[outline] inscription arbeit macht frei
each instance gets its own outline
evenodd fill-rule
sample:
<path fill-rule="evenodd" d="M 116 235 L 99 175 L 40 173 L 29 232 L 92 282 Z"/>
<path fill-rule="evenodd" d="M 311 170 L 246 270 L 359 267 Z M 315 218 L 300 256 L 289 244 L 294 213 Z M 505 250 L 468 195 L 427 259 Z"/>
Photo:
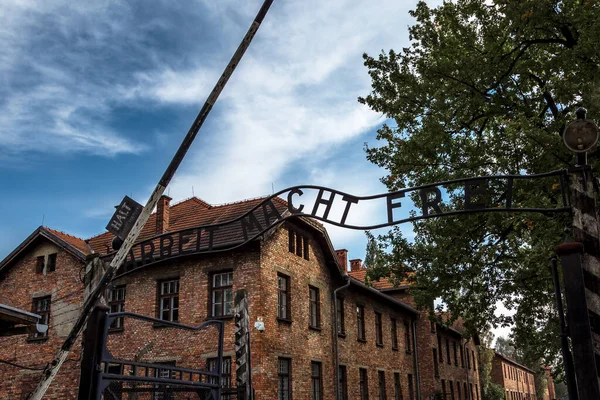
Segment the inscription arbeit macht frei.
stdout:
<path fill-rule="evenodd" d="M 538 180 L 543 184 L 550 184 L 557 189 L 556 195 L 560 198 L 564 191 L 562 171 L 552 173 L 524 176 L 503 176 L 474 178 L 444 182 L 370 196 L 354 196 L 337 190 L 316 186 L 301 186 L 285 189 L 267 198 L 245 214 L 233 220 L 217 224 L 207 225 L 163 234 L 136 244 L 131 250 L 122 273 L 126 273 L 143 266 L 167 259 L 197 253 L 207 253 L 234 249 L 256 238 L 288 218 L 294 216 L 306 216 L 338 226 L 352 229 L 367 230 L 428 218 L 476 212 L 563 212 L 569 209 L 566 203 L 557 208 L 529 208 L 520 206 L 522 199 L 514 199 L 516 182 L 520 180 L 529 184 Z M 368 202 L 378 202 L 384 210 L 378 221 L 367 225 L 351 223 L 353 211 Z M 458 208 L 451 209 L 442 199 L 449 189 L 461 197 Z M 409 216 L 405 215 L 409 209 L 414 212 Z"/>

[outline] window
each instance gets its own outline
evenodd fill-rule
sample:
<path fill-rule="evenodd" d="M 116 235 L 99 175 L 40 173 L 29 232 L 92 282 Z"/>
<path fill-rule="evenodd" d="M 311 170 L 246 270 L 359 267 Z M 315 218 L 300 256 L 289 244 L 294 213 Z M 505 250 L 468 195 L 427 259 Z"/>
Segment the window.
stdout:
<path fill-rule="evenodd" d="M 400 377 L 400 373 L 396 372 L 394 374 L 394 389 L 395 395 L 394 399 L 397 400 L 402 400 L 403 398 L 402 394 Z"/>
<path fill-rule="evenodd" d="M 291 360 L 286 358 L 278 358 L 278 400 L 291 400 Z"/>
<path fill-rule="evenodd" d="M 223 357 L 222 361 L 221 372 L 221 388 L 232 388 L 232 361 L 231 357 Z M 217 371 L 217 358 L 207 358 L 207 369 L 210 371 Z M 234 395 L 224 395 L 224 393 L 221 397 L 222 400 L 234 400 Z M 214 377 L 210 382 L 215 383 Z"/>
<path fill-rule="evenodd" d="M 122 286 L 117 286 L 109 290 L 108 297 L 108 305 L 110 309 L 110 313 L 114 313 L 121 312 L 125 311 L 125 300 L 126 290 L 125 285 L 120 285 Z M 123 317 L 117 317 L 112 323 L 109 329 L 114 330 L 122 330 L 124 326 L 123 321 Z"/>
<path fill-rule="evenodd" d="M 458 366 L 458 359 L 457 350 L 457 346 L 456 342 L 453 342 L 453 346 L 454 360 L 455 366 Z"/>
<path fill-rule="evenodd" d="M 285 320 L 291 320 L 290 309 L 290 278 L 282 274 L 278 274 L 278 318 Z"/>
<path fill-rule="evenodd" d="M 379 394 L 379 400 L 386 400 L 387 398 L 386 394 L 385 373 L 384 371 L 378 371 Z"/>
<path fill-rule="evenodd" d="M 457 381 L 456 383 L 457 395 L 457 400 L 461 400 L 461 387 L 460 382 Z"/>
<path fill-rule="evenodd" d="M 411 353 L 411 349 L 410 330 L 410 326 L 408 322 L 406 321 L 404 321 L 405 333 L 405 343 L 406 351 L 407 353 Z"/>
<path fill-rule="evenodd" d="M 226 272 L 214 273 L 212 276 L 211 298 L 212 302 L 211 312 L 213 317 L 220 317 L 233 315 L 233 298 L 232 294 L 233 276 L 233 272 L 231 271 Z"/>
<path fill-rule="evenodd" d="M 473 385 L 472 383 L 468 384 L 470 385 L 470 389 L 471 399 L 475 400 L 473 399 L 475 399 L 475 396 L 473 392 Z"/>
<path fill-rule="evenodd" d="M 382 317 L 381 313 L 377 312 L 375 312 L 375 320 L 376 340 L 376 345 L 381 347 L 383 346 L 383 342 L 382 321 Z"/>
<path fill-rule="evenodd" d="M 446 389 L 446 385 L 445 380 L 442 379 L 441 382 L 442 389 L 443 399 L 446 399 L 447 395 Z"/>
<path fill-rule="evenodd" d="M 36 260 L 36 273 L 38 274 L 42 274 L 44 269 L 45 260 L 45 256 L 38 256 Z"/>
<path fill-rule="evenodd" d="M 479 395 L 478 386 L 476 383 L 475 386 L 476 399 L 479 400 Z"/>
<path fill-rule="evenodd" d="M 472 350 L 473 367 L 474 371 L 476 371 L 477 370 L 476 365 L 476 360 L 474 352 L 474 350 Z"/>
<path fill-rule="evenodd" d="M 359 341 L 366 341 L 365 327 L 364 320 L 364 306 L 358 304 L 356 308 L 357 312 L 357 322 L 358 336 L 357 336 Z"/>
<path fill-rule="evenodd" d="M 437 350 L 436 348 L 432 348 L 433 357 L 434 365 L 434 375 L 437 379 L 439 376 L 439 365 L 437 355 Z"/>
<path fill-rule="evenodd" d="M 155 390 L 154 388 L 152 399 L 155 400 L 174 400 L 174 393 L 169 385 L 155 384 Z M 159 368 L 155 370 L 155 377 L 162 378 L 175 378 L 175 372 L 170 368 Z M 158 363 L 167 366 L 175 366 L 175 361 L 169 362 L 164 362 Z"/>
<path fill-rule="evenodd" d="M 320 298 L 319 289 L 311 286 L 309 286 L 309 319 L 310 317 L 309 326 L 312 328 L 320 329 Z"/>
<path fill-rule="evenodd" d="M 437 337 L 438 348 L 439 362 L 442 363 L 443 363 L 443 358 L 442 345 L 441 336 L 438 332 Z"/>
<path fill-rule="evenodd" d="M 450 394 L 450 398 L 451 400 L 455 400 L 454 393 L 454 388 L 453 383 L 454 382 L 450 381 L 447 383 L 449 384 Z"/>
<path fill-rule="evenodd" d="M 408 380 L 408 384 L 409 400 L 414 400 L 414 392 L 413 383 L 412 374 L 408 374 L 407 376 Z"/>
<path fill-rule="evenodd" d="M 470 369 L 471 369 L 470 358 L 469 354 L 469 350 L 465 347 L 466 356 L 467 364 L 467 368 Z"/>
<path fill-rule="evenodd" d="M 467 384 L 468 383 L 464 382 L 464 387 L 463 385 L 464 391 L 464 393 L 465 399 L 470 400 L 469 397 L 467 388 Z"/>
<path fill-rule="evenodd" d="M 288 229 L 289 248 L 289 252 L 295 254 L 299 257 L 303 257 L 304 259 L 309 260 L 309 242 L 308 238 L 295 231 L 292 229 Z"/>
<path fill-rule="evenodd" d="M 450 353 L 450 349 L 449 340 L 450 339 L 446 338 L 445 341 L 446 350 L 447 362 L 450 366 L 451 364 Z"/>
<path fill-rule="evenodd" d="M 173 279 L 159 282 L 159 314 L 158 318 L 162 320 L 177 322 L 179 319 L 179 278 Z"/>
<path fill-rule="evenodd" d="M 398 350 L 398 345 L 397 326 L 397 322 L 395 318 L 391 318 L 390 320 L 391 326 L 391 332 L 392 350 Z"/>
<path fill-rule="evenodd" d="M 33 301 L 33 307 L 32 309 L 33 313 L 40 315 L 41 317 L 39 321 L 40 324 L 49 325 L 51 304 L 51 296 L 44 296 L 46 297 L 34 298 Z M 28 337 L 31 339 L 40 339 L 47 338 L 48 334 L 49 328 L 43 333 L 37 332 L 33 333 Z"/>
<path fill-rule="evenodd" d="M 337 329 L 338 335 L 345 335 L 344 309 L 344 299 L 340 297 L 337 297 Z"/>
<path fill-rule="evenodd" d="M 348 400 L 347 381 L 347 373 L 346 366 L 344 366 L 340 365 L 338 371 L 338 386 L 339 390 L 338 395 L 338 400 Z"/>
<path fill-rule="evenodd" d="M 461 364 L 461 368 L 462 366 L 464 369 L 465 364 L 464 366 L 464 360 L 463 347 L 461 343 L 459 346 L 460 354 Z"/>
<path fill-rule="evenodd" d="M 360 400 L 368 400 L 368 374 L 366 369 L 364 368 L 359 368 L 359 384 L 360 396 Z"/>
<path fill-rule="evenodd" d="M 295 233 L 293 230 L 289 229 L 288 228 L 289 247 L 289 252 L 294 253 L 295 253 Z"/>
<path fill-rule="evenodd" d="M 56 265 L 57 253 L 53 253 L 53 254 L 48 255 L 48 260 L 47 271 L 45 272 L 54 272 L 56 269 Z"/>
<path fill-rule="evenodd" d="M 312 400 L 322 400 L 323 398 L 322 372 L 322 366 L 320 362 L 311 362 L 311 376 L 312 396 Z"/>

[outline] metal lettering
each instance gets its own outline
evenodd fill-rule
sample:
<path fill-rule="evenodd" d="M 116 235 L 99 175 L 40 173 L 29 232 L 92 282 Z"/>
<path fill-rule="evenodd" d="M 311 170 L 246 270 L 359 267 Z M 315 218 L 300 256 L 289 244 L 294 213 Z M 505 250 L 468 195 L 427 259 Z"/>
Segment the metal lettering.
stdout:
<path fill-rule="evenodd" d="M 348 195 L 344 195 L 342 198 L 343 201 L 346 201 L 346 206 L 340 223 L 344 225 L 347 218 L 351 205 L 352 204 L 357 204 L 359 201 L 359 199 L 353 196 Z"/>
<path fill-rule="evenodd" d="M 330 211 L 335 196 L 335 192 L 332 191 L 330 196 L 328 200 L 324 200 L 323 197 L 324 189 L 320 189 L 311 214 L 312 216 L 316 216 L 316 214 L 320 205 L 322 204 L 326 206 L 325 211 L 323 214 L 322 218 L 326 220 Z"/>
<path fill-rule="evenodd" d="M 405 196 L 405 192 L 399 192 L 397 193 L 392 193 L 387 195 L 386 197 L 387 207 L 388 223 L 393 223 L 394 220 L 393 215 L 393 209 L 396 208 L 400 208 L 401 206 L 401 202 L 393 203 L 393 200 L 400 198 L 404 198 Z"/>
<path fill-rule="evenodd" d="M 266 201 L 262 206 L 263 212 L 265 217 L 266 225 L 269 226 L 271 225 L 271 218 L 274 217 L 274 222 L 280 221 L 282 217 L 281 215 L 271 200 Z M 266 209 L 269 207 L 270 211 Z"/>
<path fill-rule="evenodd" d="M 438 187 L 432 187 L 430 188 L 421 189 L 419 192 L 422 203 L 422 212 L 423 216 L 429 216 L 429 209 L 432 208 L 435 212 L 437 216 L 443 214 L 441 208 L 440 210 L 439 204 L 441 201 L 441 192 Z M 429 193 L 434 193 L 434 198 L 432 199 L 429 198 Z"/>
<path fill-rule="evenodd" d="M 480 179 L 482 180 L 469 181 L 465 183 L 464 190 L 465 197 L 464 200 L 464 206 L 466 210 L 484 209 L 488 206 L 486 201 L 472 202 L 474 196 L 479 195 L 488 195 L 487 179 Z"/>
<path fill-rule="evenodd" d="M 194 236 L 194 231 L 193 229 L 190 229 L 179 232 L 179 247 L 178 245 L 179 254 L 190 253 L 190 249 L 188 248 L 184 248 L 184 244 L 185 245 L 191 242 L 195 235 Z M 195 252 L 193 248 L 191 252 Z"/>
<path fill-rule="evenodd" d="M 172 254 L 173 239 L 171 235 L 166 235 L 168 236 L 162 236 L 160 239 L 160 245 L 159 258 L 167 258 L 171 256 Z M 169 244 L 165 247 L 165 241 L 168 240 Z"/>
<path fill-rule="evenodd" d="M 241 221 L 241 227 L 243 231 L 244 238 L 247 242 L 248 238 L 248 230 L 252 231 L 256 230 L 261 231 L 263 228 L 254 214 L 254 212 L 250 212 L 247 216 L 247 220 L 246 218 L 242 218 Z"/>
<path fill-rule="evenodd" d="M 148 241 L 143 242 L 140 244 L 141 258 L 141 262 L 143 265 L 145 264 L 154 262 L 154 254 L 155 248 L 154 244 L 152 240 L 148 240 Z M 150 252 L 146 252 L 145 250 L 146 246 L 150 246 Z"/>
<path fill-rule="evenodd" d="M 295 188 L 289 191 L 287 198 L 288 206 L 288 210 L 293 214 L 297 214 L 301 213 L 304 208 L 304 205 L 302 204 L 297 208 L 296 209 L 293 205 L 292 197 L 294 194 L 298 194 L 298 196 L 302 196 L 303 195 L 303 191 L 301 189 Z"/>

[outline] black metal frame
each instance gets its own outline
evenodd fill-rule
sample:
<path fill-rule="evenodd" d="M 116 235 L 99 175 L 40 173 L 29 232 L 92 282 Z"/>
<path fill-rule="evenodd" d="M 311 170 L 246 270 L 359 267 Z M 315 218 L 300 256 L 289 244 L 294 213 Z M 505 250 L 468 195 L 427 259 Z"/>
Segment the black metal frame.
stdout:
<path fill-rule="evenodd" d="M 567 171 L 559 170 L 541 174 L 529 175 L 500 175 L 458 179 L 418 186 L 388 193 L 366 196 L 356 196 L 326 187 L 313 185 L 295 186 L 281 190 L 267 197 L 244 214 L 228 221 L 165 233 L 135 244 L 132 250 L 139 247 L 142 258 L 130 257 L 114 279 L 127 275 L 144 267 L 169 259 L 175 259 L 194 254 L 204 254 L 235 250 L 255 239 L 282 222 L 292 217 L 305 216 L 326 222 L 336 226 L 358 230 L 369 230 L 437 217 L 487 212 L 531 212 L 547 214 L 571 211 L 567 193 Z M 406 193 L 418 191 L 424 201 L 427 194 L 439 191 L 438 187 L 464 185 L 465 195 L 465 209 L 441 212 L 441 210 L 431 213 L 423 207 L 424 214 L 393 221 L 392 211 L 399 206 L 393 200 L 406 197 Z M 512 197 L 514 180 L 545 178 L 558 176 L 563 207 L 555 208 L 513 208 Z M 345 223 L 351 204 L 356 204 L 360 201 L 382 199 L 387 200 L 388 222 L 374 225 L 362 226 L 350 225 Z M 472 195 L 477 193 L 476 184 L 492 180 L 506 180 L 505 207 L 489 207 L 468 203 Z M 199 238 L 195 249 L 182 249 L 180 244 L 179 252 L 171 252 L 170 246 L 168 256 L 163 255 L 160 246 L 156 255 L 155 243 L 168 238 L 171 244 L 177 236 L 180 243 L 189 238 L 192 234 Z M 303 213 L 304 205 L 295 208 L 291 196 L 303 194 L 303 189 L 320 191 L 311 213 Z M 234 227 L 243 239 L 213 246 L 213 233 L 223 227 Z M 346 202 L 346 208 L 340 222 L 328 218 L 331 205 L 336 195 Z M 276 209 L 273 199 L 287 192 L 287 212 L 282 213 Z M 317 214 L 320 204 L 326 207 L 321 216 Z M 152 249 L 152 254 L 145 254 L 144 250 L 147 245 Z M 329 200 L 321 198 L 326 191 L 330 195 Z M 200 243 L 201 234 L 209 238 Z M 257 215 L 264 219 L 262 226 L 258 219 Z M 105 256 L 111 258 L 114 253 Z"/>
<path fill-rule="evenodd" d="M 196 327 L 158 319 L 128 312 L 121 312 L 108 314 L 108 308 L 103 306 L 97 306 L 92 313 L 84 337 L 84 349 L 82 358 L 79 400 L 100 400 L 102 394 L 112 381 L 121 381 L 152 383 L 164 385 L 176 385 L 175 391 L 191 391 L 210 390 L 213 400 L 221 400 L 221 385 L 224 338 L 224 322 L 220 320 L 209 320 Z M 122 360 L 113 357 L 107 348 L 108 331 L 113 321 L 122 317 L 127 317 L 157 324 L 165 327 L 169 327 L 192 331 L 198 331 L 214 325 L 218 331 L 217 371 L 197 370 L 160 364 Z M 164 378 L 148 375 L 150 370 L 166 370 L 179 372 L 180 379 Z M 132 375 L 117 374 L 108 372 L 109 366 L 119 365 L 122 373 L 128 366 L 132 371 Z M 136 374 L 139 368 L 144 369 L 145 375 Z M 144 391 L 154 391 L 149 388 Z M 185 375 L 189 379 L 184 379 Z"/>

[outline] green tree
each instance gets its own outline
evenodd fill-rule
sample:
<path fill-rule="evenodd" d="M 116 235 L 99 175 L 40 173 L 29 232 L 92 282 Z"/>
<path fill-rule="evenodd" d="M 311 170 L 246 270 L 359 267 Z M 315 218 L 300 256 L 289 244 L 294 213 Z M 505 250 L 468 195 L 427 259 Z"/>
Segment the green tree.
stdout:
<path fill-rule="evenodd" d="M 592 118 L 600 115 L 600 6 L 597 1 L 503 0 L 456 0 L 432 9 L 421 1 L 411 13 L 416 21 L 409 29 L 411 45 L 398 52 L 392 50 L 374 57 L 365 54 L 364 60 L 372 81 L 372 93 L 358 100 L 390 119 L 378 131 L 376 145 L 366 145 L 367 159 L 388 171 L 382 180 L 390 190 L 458 178 L 497 174 L 532 174 L 567 168 L 575 159 L 562 143 L 561 134 L 579 106 L 587 107 Z M 438 218 L 413 223 L 414 241 L 407 240 L 398 228 L 378 237 L 377 255 L 371 278 L 388 275 L 413 281 L 415 300 L 424 307 L 440 299 L 452 316 L 463 316 L 466 328 L 473 332 L 481 331 L 489 321 L 495 327 L 514 323 L 514 338 L 518 347 L 527 342 L 528 358 L 556 364 L 559 353 L 558 324 L 553 305 L 553 285 L 547 266 L 554 247 L 564 239 L 564 228 L 569 225 L 567 216 L 555 215 L 494 213 Z M 520 206 L 545 207 L 561 204 L 558 185 L 525 183 L 516 194 L 526 198 Z M 445 207 L 460 209 L 462 203 L 461 188 L 448 189 Z M 494 315 L 498 301 L 517 311 L 514 316 Z M 589 160 L 594 168 L 600 163 L 593 153 Z"/>
<path fill-rule="evenodd" d="M 489 328 L 481 334 L 481 343 L 478 349 L 478 369 L 480 385 L 483 400 L 504 400 L 504 391 L 502 387 L 491 382 L 492 362 L 494 355 L 494 349 L 492 348 L 493 338 L 493 334 Z"/>

